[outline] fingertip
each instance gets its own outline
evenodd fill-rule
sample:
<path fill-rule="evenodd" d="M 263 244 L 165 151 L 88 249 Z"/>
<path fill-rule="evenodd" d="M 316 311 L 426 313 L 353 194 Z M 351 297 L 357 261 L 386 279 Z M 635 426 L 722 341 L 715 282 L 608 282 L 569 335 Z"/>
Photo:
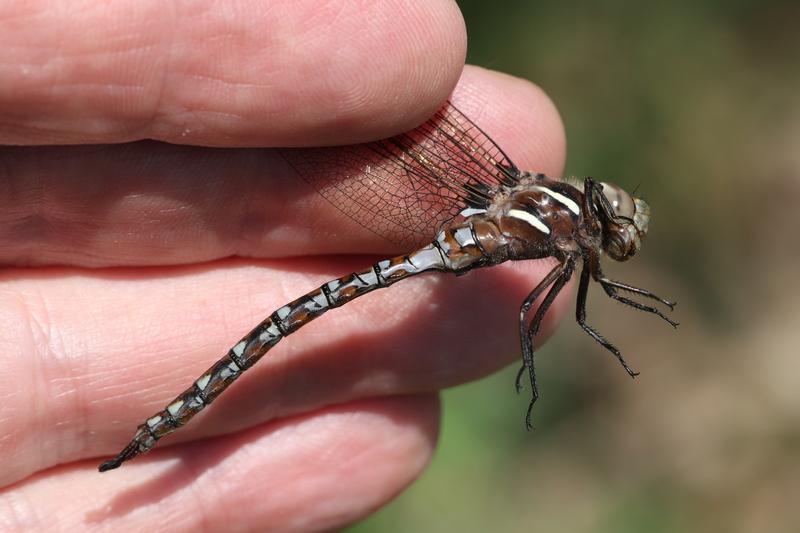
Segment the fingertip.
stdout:
<path fill-rule="evenodd" d="M 466 54 L 466 30 L 463 18 L 456 4 L 448 0 L 422 2 L 385 2 L 372 14 L 360 35 L 344 37 L 340 48 L 331 56 L 329 45 L 315 53 L 305 50 L 285 63 L 286 76 L 296 78 L 289 84 L 294 92 L 286 97 L 293 109 L 287 130 L 279 133 L 283 146 L 305 146 L 353 144 L 383 138 L 412 129 L 428 119 L 450 95 L 461 75 Z"/>
<path fill-rule="evenodd" d="M 452 98 L 460 109 L 491 136 L 522 170 L 542 172 L 553 177 L 562 175 L 566 159 L 566 137 L 563 123 L 555 104 L 542 88 L 528 80 L 474 66 L 466 66 Z"/>

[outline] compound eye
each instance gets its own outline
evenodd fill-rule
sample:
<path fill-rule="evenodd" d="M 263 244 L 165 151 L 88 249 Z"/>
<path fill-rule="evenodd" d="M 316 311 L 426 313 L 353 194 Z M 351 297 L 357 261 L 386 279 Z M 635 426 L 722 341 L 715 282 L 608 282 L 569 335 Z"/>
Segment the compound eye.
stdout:
<path fill-rule="evenodd" d="M 610 203 L 614 211 L 615 215 L 626 218 L 633 219 L 635 212 L 635 205 L 633 200 L 629 194 L 618 186 L 604 182 L 603 183 L 603 193 Z"/>

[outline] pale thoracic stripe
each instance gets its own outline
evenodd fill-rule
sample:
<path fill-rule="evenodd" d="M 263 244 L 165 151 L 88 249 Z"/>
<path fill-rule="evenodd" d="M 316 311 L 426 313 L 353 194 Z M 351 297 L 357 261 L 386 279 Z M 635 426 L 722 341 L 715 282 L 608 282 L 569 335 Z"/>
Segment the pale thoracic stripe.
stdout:
<path fill-rule="evenodd" d="M 481 214 L 486 213 L 486 209 L 474 208 L 469 207 L 462 210 L 459 214 L 465 218 L 476 214 Z"/>
<path fill-rule="evenodd" d="M 550 228 L 536 216 L 526 211 L 517 209 L 512 209 L 508 211 L 508 215 L 528 223 L 543 233 L 550 234 Z"/>
<path fill-rule="evenodd" d="M 543 186 L 533 186 L 533 189 L 543 192 L 547 194 L 560 203 L 566 207 L 576 215 L 580 215 L 580 209 L 578 205 L 575 201 L 570 198 L 547 187 Z"/>

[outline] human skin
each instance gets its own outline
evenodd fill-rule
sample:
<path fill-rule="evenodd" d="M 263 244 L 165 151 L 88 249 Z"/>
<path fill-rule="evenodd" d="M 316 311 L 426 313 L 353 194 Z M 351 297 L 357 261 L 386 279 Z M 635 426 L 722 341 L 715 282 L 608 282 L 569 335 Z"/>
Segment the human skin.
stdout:
<path fill-rule="evenodd" d="M 417 126 L 448 97 L 496 140 L 521 168 L 560 176 L 566 152 L 562 124 L 551 101 L 531 83 L 463 64 L 467 37 L 454 2 L 276 0 L 268 3 L 200 2 L 4 2 L 0 8 L 0 301 L 0 530 L 68 530 L 316 530 L 340 527 L 368 515 L 406 488 L 426 466 L 436 445 L 440 411 L 438 390 L 490 374 L 518 357 L 517 316 L 521 301 L 553 265 L 548 260 L 504 265 L 463 276 L 424 275 L 376 292 L 329 313 L 280 343 L 206 411 L 147 454 L 109 473 L 97 473 L 98 462 L 119 452 L 143 420 L 160 409 L 271 311 L 326 281 L 372 264 L 376 257 L 404 253 L 342 215 L 300 179 L 270 147 L 354 143 L 385 137 Z M 541 337 L 545 339 L 570 302 L 562 294 L 547 316 Z"/>

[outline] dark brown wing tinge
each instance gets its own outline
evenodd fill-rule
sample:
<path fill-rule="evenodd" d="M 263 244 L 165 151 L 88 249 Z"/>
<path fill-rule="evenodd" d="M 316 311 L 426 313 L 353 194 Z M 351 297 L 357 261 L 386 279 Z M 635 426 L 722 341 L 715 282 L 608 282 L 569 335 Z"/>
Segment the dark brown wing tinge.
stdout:
<path fill-rule="evenodd" d="M 448 101 L 430 120 L 410 132 L 372 143 L 338 147 L 303 149 L 280 149 L 280 153 L 302 178 L 308 182 L 338 209 L 364 227 L 393 242 L 406 246 L 414 246 L 431 239 L 441 225 L 455 216 L 465 207 L 486 205 L 499 187 L 514 185 L 520 172 L 502 150 L 479 128 Z"/>

